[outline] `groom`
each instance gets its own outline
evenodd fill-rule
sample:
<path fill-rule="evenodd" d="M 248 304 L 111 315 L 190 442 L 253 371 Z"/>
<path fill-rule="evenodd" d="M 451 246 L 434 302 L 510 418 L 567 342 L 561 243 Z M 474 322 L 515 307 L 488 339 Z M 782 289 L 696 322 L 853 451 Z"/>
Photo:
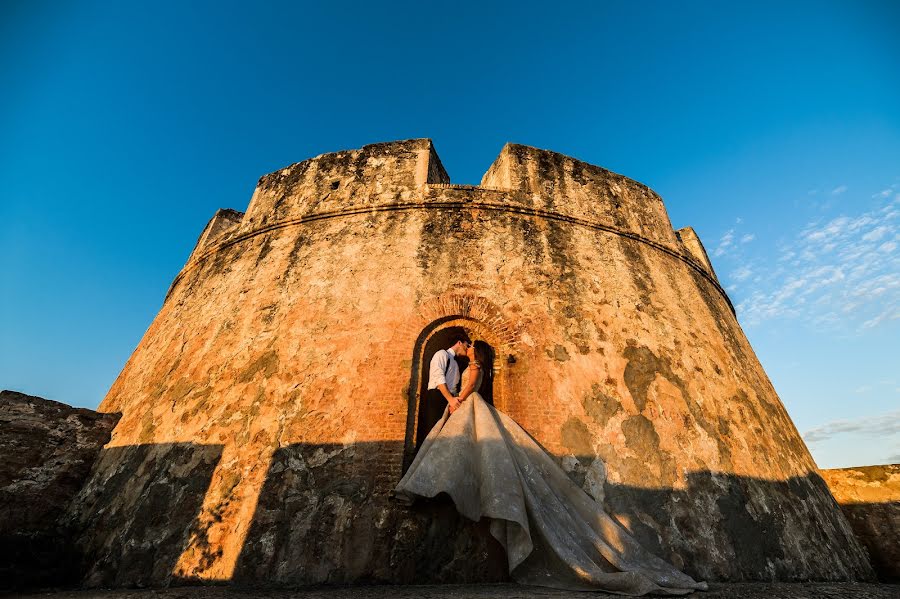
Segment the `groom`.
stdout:
<path fill-rule="evenodd" d="M 452 337 L 453 344 L 449 349 L 437 351 L 432 358 L 430 364 L 428 385 L 426 394 L 425 409 L 426 422 L 433 423 L 439 421 L 446 406 L 458 402 L 455 398 L 460 393 L 460 371 L 455 357 L 465 354 L 467 347 L 472 343 L 464 333 L 458 333 Z"/>

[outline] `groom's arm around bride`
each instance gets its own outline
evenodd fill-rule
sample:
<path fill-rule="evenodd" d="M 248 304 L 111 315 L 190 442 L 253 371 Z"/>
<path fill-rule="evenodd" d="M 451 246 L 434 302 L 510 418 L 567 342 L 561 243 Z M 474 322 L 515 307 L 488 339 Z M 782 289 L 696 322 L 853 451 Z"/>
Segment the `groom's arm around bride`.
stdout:
<path fill-rule="evenodd" d="M 445 406 L 449 405 L 453 412 L 459 405 L 459 400 L 454 396 L 459 392 L 460 376 L 459 368 L 456 362 L 456 356 L 463 354 L 469 341 L 463 334 L 453 337 L 453 344 L 450 348 L 436 352 L 430 361 L 428 388 L 425 405 L 429 415 L 438 417 L 432 419 L 437 420 L 443 412 Z"/>

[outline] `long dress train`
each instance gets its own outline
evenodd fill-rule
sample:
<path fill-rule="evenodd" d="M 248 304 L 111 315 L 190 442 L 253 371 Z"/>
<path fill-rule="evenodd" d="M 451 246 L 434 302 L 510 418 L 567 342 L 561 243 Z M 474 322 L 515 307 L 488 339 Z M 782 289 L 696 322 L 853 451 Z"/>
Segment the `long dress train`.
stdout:
<path fill-rule="evenodd" d="M 707 588 L 706 583 L 696 581 L 643 548 L 561 469 L 551 457 L 513 420 L 489 404 L 477 392 L 482 379 L 480 371 L 476 390 L 451 416 L 448 409 L 423 442 L 413 462 L 395 490 L 395 498 L 408 505 L 418 497 L 433 497 L 442 492 L 449 494 L 460 514 L 474 521 L 490 517 L 490 533 L 505 547 L 511 577 L 518 583 L 574 590 L 594 590 L 627 595 L 661 594 L 680 595 Z M 470 372 L 467 368 L 462 377 L 464 386 Z"/>

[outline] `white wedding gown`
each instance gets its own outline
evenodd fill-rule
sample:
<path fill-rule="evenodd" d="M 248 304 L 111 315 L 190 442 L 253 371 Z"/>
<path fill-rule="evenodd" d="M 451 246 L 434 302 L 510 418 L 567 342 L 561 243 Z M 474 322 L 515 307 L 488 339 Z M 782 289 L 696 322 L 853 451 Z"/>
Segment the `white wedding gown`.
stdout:
<path fill-rule="evenodd" d="M 447 409 L 424 441 L 408 471 L 395 489 L 396 499 L 409 505 L 417 497 L 433 497 L 442 492 L 449 494 L 460 514 L 474 521 L 490 517 L 490 532 L 506 549 L 510 576 L 518 583 L 574 590 L 593 590 L 630 595 L 658 594 L 679 595 L 707 589 L 706 583 L 698 582 L 644 549 L 560 468 L 554 460 L 513 420 L 486 402 L 478 392 L 483 375 L 480 370 L 475 390 L 452 416 Z M 461 376 L 464 387 L 470 373 L 468 367 Z"/>

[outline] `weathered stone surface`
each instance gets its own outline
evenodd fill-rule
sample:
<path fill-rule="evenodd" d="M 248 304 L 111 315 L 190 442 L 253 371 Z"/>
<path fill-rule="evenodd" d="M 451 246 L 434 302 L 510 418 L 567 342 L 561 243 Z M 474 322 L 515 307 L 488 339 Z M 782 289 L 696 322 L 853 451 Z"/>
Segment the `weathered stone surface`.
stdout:
<path fill-rule="evenodd" d="M 181 587 L 169 589 L 137 590 L 87 590 L 27 595 L 22 598 L 39 597 L 43 599 L 461 599 L 584 599 L 586 593 L 512 584 L 459 584 L 455 585 L 393 585 L 301 588 L 289 590 L 223 587 Z M 709 591 L 697 596 L 707 599 L 895 599 L 900 595 L 900 586 L 887 584 L 843 583 L 745 583 L 717 584 L 713 583 Z M 588 597 L 622 597 L 600 592 L 592 592 Z"/>
<path fill-rule="evenodd" d="M 102 447 L 108 441 L 117 420 L 117 415 L 99 413 L 12 391 L 0 391 L 0 589 L 77 582 L 80 563 L 78 556 L 71 550 L 73 543 L 69 530 L 59 525 L 58 521 L 69 502 L 79 491 Z"/>
<path fill-rule="evenodd" d="M 692 227 L 685 227 L 676 231 L 676 235 L 682 246 L 696 261 L 703 265 L 709 274 L 717 281 L 718 280 L 708 255 L 697 234 Z"/>
<path fill-rule="evenodd" d="M 862 542 L 868 551 L 877 574 L 881 580 L 900 580 L 900 464 L 891 464 L 849 468 L 820 470 L 821 474 L 847 518 L 855 534 Z"/>
<path fill-rule="evenodd" d="M 245 213 L 230 209 L 219 209 L 209 222 L 202 232 L 193 251 L 189 260 L 201 254 L 203 250 L 227 240 L 230 236 L 238 227 Z"/>
<path fill-rule="evenodd" d="M 484 581 L 504 579 L 504 561 L 482 526 L 462 521 L 441 502 L 407 511 L 388 498 L 414 451 L 426 346 L 449 326 L 463 326 L 496 349 L 492 401 L 529 431 L 582 485 L 650 549 L 701 580 L 863 579 L 872 576 L 865 554 L 815 469 L 815 465 L 735 319 L 729 300 L 700 254 L 675 236 L 660 198 L 640 183 L 552 152 L 508 144 L 484 178 L 484 187 L 451 185 L 429 140 L 409 140 L 317 157 L 263 177 L 240 224 L 231 223 L 194 253 L 175 281 L 161 310 L 100 407 L 123 415 L 110 444 L 70 517 L 99 531 L 81 540 L 93 560 L 89 584 L 165 583 L 175 580 L 235 580 L 252 583 Z M 139 515 L 147 509 L 168 519 L 148 521 Z"/>

